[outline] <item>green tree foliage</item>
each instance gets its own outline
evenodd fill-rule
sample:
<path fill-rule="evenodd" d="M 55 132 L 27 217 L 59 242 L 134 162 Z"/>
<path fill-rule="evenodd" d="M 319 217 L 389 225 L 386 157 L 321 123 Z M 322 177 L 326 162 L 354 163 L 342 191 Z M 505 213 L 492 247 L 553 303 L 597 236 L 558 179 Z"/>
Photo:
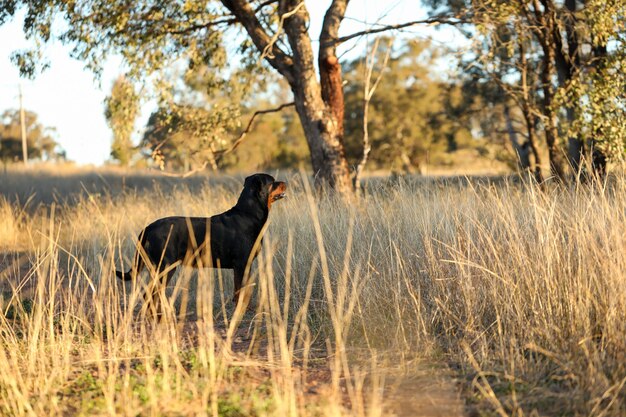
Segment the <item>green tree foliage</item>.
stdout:
<path fill-rule="evenodd" d="M 251 91 L 259 91 L 265 87 L 265 71 L 241 69 L 230 74 L 224 74 L 218 69 L 211 69 L 206 64 L 185 68 L 182 74 L 172 74 L 168 80 L 169 87 L 163 90 L 170 92 L 160 97 L 159 108 L 149 117 L 141 145 L 162 169 L 186 171 L 208 165 L 214 169 L 218 168 L 217 154 L 230 146 L 241 123 L 241 115 L 249 101 Z"/>
<path fill-rule="evenodd" d="M 65 158 L 65 152 L 58 145 L 54 138 L 54 129 L 45 127 L 39 122 L 36 114 L 29 111 L 25 111 L 25 121 L 27 141 L 28 155 L 29 159 L 54 160 Z M 6 162 L 11 161 L 22 161 L 22 143 L 20 117 L 20 110 L 7 110 L 2 115 L 0 121 L 0 159 Z"/>
<path fill-rule="evenodd" d="M 467 100 L 460 85 L 454 80 L 442 78 L 437 67 L 441 51 L 427 41 L 413 40 L 403 43 L 398 51 L 393 52 L 379 84 L 370 102 L 369 119 L 369 133 L 372 149 L 370 161 L 374 167 L 405 171 L 421 168 L 426 162 L 437 164 L 444 163 L 448 152 L 477 145 L 478 141 L 473 139 L 470 132 L 471 120 Z M 346 65 L 344 72 L 348 83 L 345 88 L 346 98 L 346 149 L 351 160 L 356 160 L 360 156 L 363 131 L 364 59 L 360 58 Z M 376 60 L 381 63 L 386 51 L 382 46 L 377 53 L 381 56 Z"/>
<path fill-rule="evenodd" d="M 113 133 L 113 137 L 111 153 L 112 158 L 119 161 L 121 165 L 127 166 L 132 158 L 133 148 L 131 137 L 139 110 L 139 97 L 135 91 L 134 85 L 124 76 L 120 76 L 115 81 L 112 87 L 111 94 L 105 100 L 105 117 Z"/>
<path fill-rule="evenodd" d="M 562 0 L 544 0 L 517 2 L 498 0 L 426 0 L 436 13 L 447 12 L 462 16 L 467 23 L 466 32 L 473 39 L 474 50 L 471 59 L 472 71 L 481 73 L 480 78 L 494 81 L 518 110 L 525 128 L 530 147 L 537 149 L 535 130 L 543 134 L 549 154 L 551 173 L 565 180 L 566 164 L 562 156 L 568 154 L 568 162 L 575 174 L 580 170 L 585 159 L 594 161 L 593 167 L 603 174 L 606 160 L 622 158 L 626 133 L 623 128 L 624 110 L 624 85 L 626 78 L 623 55 L 626 26 L 626 0 Z"/>
<path fill-rule="evenodd" d="M 195 169 L 210 163 L 212 168 L 217 168 L 215 154 L 219 150 L 229 142 L 232 135 L 228 131 L 223 121 L 221 112 L 215 112 L 199 106 L 174 104 L 168 107 L 162 106 L 150 116 L 144 134 L 141 145 L 148 150 L 150 155 L 161 169 L 184 171 Z M 231 117 L 230 127 L 234 127 L 238 119 Z"/>
<path fill-rule="evenodd" d="M 91 0 L 78 2 L 61 0 L 31 1 L 11 0 L 0 4 L 0 24 L 13 16 L 20 7 L 26 10 L 24 32 L 37 45 L 42 45 L 53 37 L 73 46 L 73 56 L 86 62 L 97 74 L 109 53 L 120 53 L 129 66 L 131 78 L 146 79 L 155 74 L 160 75 L 177 63 L 183 62 L 191 69 L 203 65 L 213 68 L 220 68 L 235 60 L 232 55 L 227 58 L 222 40 L 224 34 L 229 33 L 229 39 L 240 43 L 240 61 L 244 64 L 263 62 L 274 69 L 289 86 L 294 95 L 295 107 L 306 137 L 312 166 L 318 185 L 328 185 L 347 197 L 354 192 L 343 143 L 344 131 L 343 125 L 344 103 L 341 68 L 336 47 L 349 38 L 339 38 L 339 31 L 349 0 L 333 0 L 326 11 L 320 34 L 310 35 L 310 17 L 304 0 L 267 1 L 253 0 L 197 0 L 166 2 L 112 0 Z M 24 73 L 31 75 L 40 59 L 31 51 L 22 51 L 14 57 Z M 317 57 L 314 53 L 313 39 L 319 39 Z M 54 21 L 62 23 L 55 27 Z M 153 77 L 159 82 L 162 77 Z"/>
<path fill-rule="evenodd" d="M 260 73 L 255 76 L 236 73 L 229 79 L 221 79 L 221 88 L 210 95 L 205 93 L 198 79 L 209 73 L 207 68 L 199 68 L 200 74 L 188 71 L 180 83 L 172 82 L 180 86 L 176 96 L 178 101 L 162 102 L 160 108 L 151 115 L 147 123 L 142 143 L 143 148 L 147 150 L 146 155 L 152 158 L 165 169 L 185 171 L 203 166 L 208 160 L 212 169 L 223 169 L 252 170 L 299 166 L 307 163 L 308 154 L 303 131 L 293 107 L 288 107 L 278 112 L 258 116 L 245 136 L 243 144 L 230 153 L 233 142 L 239 137 L 244 128 L 241 122 L 247 123 L 256 111 L 270 109 L 292 100 L 292 95 L 285 84 L 274 79 L 270 73 Z"/>

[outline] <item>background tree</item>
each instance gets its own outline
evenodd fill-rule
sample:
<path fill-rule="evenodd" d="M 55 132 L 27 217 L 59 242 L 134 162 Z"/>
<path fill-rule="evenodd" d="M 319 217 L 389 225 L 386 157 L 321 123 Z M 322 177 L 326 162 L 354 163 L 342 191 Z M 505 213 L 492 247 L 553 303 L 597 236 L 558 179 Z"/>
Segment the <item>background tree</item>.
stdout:
<path fill-rule="evenodd" d="M 170 93 L 161 95 L 158 109 L 149 118 L 141 144 L 142 148 L 164 169 L 183 171 L 195 170 L 208 166 L 214 170 L 225 166 L 220 160 L 220 155 L 232 145 L 232 141 L 237 137 L 237 131 L 241 124 L 242 113 L 265 104 L 263 91 L 267 88 L 268 80 L 276 81 L 266 71 L 248 68 L 224 74 L 220 69 L 214 69 L 200 63 L 184 69 L 182 73 L 171 73 L 167 81 L 171 86 L 166 89 Z"/>
<path fill-rule="evenodd" d="M 39 123 L 37 115 L 29 111 L 25 111 L 25 122 L 27 138 L 28 154 L 30 159 L 52 160 L 65 159 L 65 153 L 58 145 L 54 137 L 55 132 L 53 128 L 46 127 Z M 8 110 L 3 113 L 0 120 L 0 158 L 6 162 L 14 162 L 22 160 L 22 146 L 20 116 L 19 110 Z"/>
<path fill-rule="evenodd" d="M 377 64 L 376 77 L 383 70 L 379 86 L 372 98 L 370 125 L 374 150 L 370 166 L 375 169 L 412 172 L 431 167 L 452 167 L 485 164 L 494 156 L 514 165 L 515 157 L 504 152 L 502 110 L 497 103 L 481 97 L 488 89 L 443 70 L 447 64 L 440 59 L 447 52 L 446 48 L 421 39 L 400 42 L 391 55 L 389 65 L 379 68 L 390 49 L 388 39 L 382 39 L 376 56 L 372 57 Z M 243 94 L 239 86 L 243 84 L 236 74 L 221 81 L 222 86 L 209 96 L 202 87 L 206 82 L 189 81 L 201 78 L 201 74 L 192 75 L 187 72 L 179 81 L 170 80 L 176 87 L 175 99 L 164 103 L 149 119 L 142 142 L 146 157 L 154 155 L 167 171 L 183 171 L 196 170 L 210 160 L 215 169 L 252 171 L 261 169 L 298 168 L 309 163 L 305 137 L 293 106 L 255 118 L 242 143 L 235 151 L 226 153 L 245 129 L 239 121 L 247 122 L 260 110 L 274 109 L 293 98 L 288 84 L 269 73 L 246 77 L 245 86 L 251 93 Z M 346 108 L 345 118 L 347 155 L 350 163 L 356 165 L 362 156 L 364 72 L 365 66 L 362 57 L 344 65 Z M 198 122 L 178 119 L 198 112 Z M 196 125 L 207 129 L 194 131 L 188 127 Z M 193 71 L 202 73 L 209 70 L 202 67 Z"/>
<path fill-rule="evenodd" d="M 605 162 L 616 155 L 606 155 L 605 149 L 623 149 L 624 134 L 607 134 L 602 126 L 610 125 L 615 116 L 623 113 L 623 100 L 617 92 L 625 77 L 620 57 L 624 45 L 626 1 L 622 0 L 603 1 L 595 0 L 578 1 L 574 0 L 557 1 L 541 0 L 518 2 L 483 0 L 448 1 L 444 0 L 427 0 L 435 14 L 443 12 L 464 14 L 472 24 L 467 33 L 476 38 L 473 64 L 482 67 L 484 73 L 499 84 L 506 95 L 515 102 L 524 116 L 529 134 L 538 131 L 542 132 L 549 155 L 550 168 L 553 175 L 565 181 L 568 164 L 574 174 L 580 173 L 583 159 L 599 161 L 592 166 L 599 172 L 605 171 Z M 591 72 L 604 72 L 604 80 L 616 88 L 610 88 L 594 81 Z M 601 103 L 595 116 L 589 106 L 590 100 Z M 539 75 L 536 79 L 532 78 L 533 71 Z M 612 142 L 613 146 L 607 146 L 607 140 Z M 598 124 L 599 119 L 607 121 Z"/>
<path fill-rule="evenodd" d="M 403 42 L 397 50 L 393 52 L 379 85 L 369 104 L 369 136 L 372 148 L 371 163 L 376 168 L 390 168 L 395 171 L 410 172 L 421 170 L 427 161 L 436 164 L 442 163 L 450 152 L 479 145 L 480 141 L 472 137 L 470 130 L 472 109 L 462 96 L 463 92 L 457 80 L 440 77 L 442 63 L 437 59 L 446 51 L 435 47 L 428 41 L 415 39 Z M 363 90 L 365 63 L 363 58 L 359 58 L 343 66 L 347 84 L 345 88 L 346 102 L 346 147 L 350 162 L 360 158 L 362 146 L 361 141 L 363 133 Z M 377 61 L 382 62 L 388 46 L 388 42 L 380 42 Z"/>
<path fill-rule="evenodd" d="M 320 34 L 311 36 L 309 32 L 309 16 L 304 0 L 247 1 L 240 0 L 168 2 L 166 6 L 146 0 L 135 2 L 131 9 L 126 1 L 94 0 L 82 2 L 50 1 L 21 1 L 13 0 L 0 9 L 0 22 L 13 15 L 18 7 L 25 7 L 27 14 L 25 29 L 27 36 L 45 42 L 54 34 L 51 26 L 55 16 L 62 16 L 64 20 L 59 36 L 61 40 L 74 45 L 73 56 L 86 61 L 89 66 L 97 71 L 109 52 L 120 52 L 135 75 L 152 73 L 166 67 L 174 61 L 183 59 L 191 65 L 200 62 L 211 65 L 216 56 L 221 57 L 223 35 L 229 27 L 241 26 L 247 35 L 242 38 L 242 52 L 268 63 L 287 83 L 293 94 L 296 108 L 308 145 L 312 167 L 318 179 L 327 183 L 343 193 L 351 194 L 352 186 L 343 143 L 344 100 L 342 85 L 342 70 L 336 51 L 339 43 L 354 36 L 340 38 L 338 34 L 349 0 L 333 0 L 326 12 Z M 25 72 L 32 71 L 32 51 L 15 56 Z M 311 38 L 319 39 L 319 53 L 317 57 L 318 77 Z M 234 34 L 230 39 L 238 39 Z"/>
<path fill-rule="evenodd" d="M 119 161 L 122 166 L 127 166 L 132 158 L 133 148 L 131 137 L 139 110 L 139 97 L 135 91 L 134 85 L 123 75 L 115 80 L 112 87 L 111 94 L 105 100 L 105 118 L 113 133 L 113 138 L 111 150 L 111 157 Z"/>

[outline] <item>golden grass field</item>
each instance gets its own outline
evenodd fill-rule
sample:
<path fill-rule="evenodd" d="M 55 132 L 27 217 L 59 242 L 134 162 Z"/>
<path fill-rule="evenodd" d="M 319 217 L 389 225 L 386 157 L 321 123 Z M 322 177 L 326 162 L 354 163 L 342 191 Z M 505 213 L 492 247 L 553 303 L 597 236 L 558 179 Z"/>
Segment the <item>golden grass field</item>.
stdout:
<path fill-rule="evenodd" d="M 234 205 L 244 176 L 168 178 L 153 174 L 116 171 L 55 171 L 51 169 L 10 169 L 0 175 L 0 414 L 14 416 L 101 415 L 339 416 L 420 415 L 579 416 L 626 416 L 626 178 L 613 179 L 608 185 L 572 189 L 552 185 L 543 190 L 509 179 L 368 178 L 364 197 L 350 205 L 329 196 L 313 195 L 299 174 L 270 173 L 290 183 L 289 198 L 274 205 L 260 255 L 252 270 L 253 312 L 236 312 L 228 301 L 232 293 L 231 272 L 181 270 L 168 290 L 170 305 L 166 318 L 157 326 L 141 314 L 141 282 L 124 284 L 114 278 L 114 269 L 130 263 L 138 231 L 157 217 L 169 215 L 214 215 Z M 432 392 L 430 385 L 443 381 L 444 389 Z M 431 406 L 425 405 L 424 393 L 431 393 Z"/>

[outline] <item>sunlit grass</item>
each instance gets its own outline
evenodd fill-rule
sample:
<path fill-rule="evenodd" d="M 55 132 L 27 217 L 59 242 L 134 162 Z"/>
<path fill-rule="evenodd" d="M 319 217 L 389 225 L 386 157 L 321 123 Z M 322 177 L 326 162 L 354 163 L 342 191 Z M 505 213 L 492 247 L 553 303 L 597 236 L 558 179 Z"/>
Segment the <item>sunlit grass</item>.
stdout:
<path fill-rule="evenodd" d="M 130 263 L 138 230 L 157 217 L 175 214 L 211 216 L 232 206 L 240 187 L 238 179 L 226 178 L 197 183 L 95 191 L 68 185 L 63 195 L 80 194 L 57 204 L 0 200 L 2 264 L 1 363 L 7 364 L 0 376 L 0 413 L 14 415 L 71 414 L 172 415 L 187 414 L 238 415 L 386 415 L 390 409 L 384 394 L 385 378 L 391 368 L 409 373 L 417 357 L 454 368 L 461 379 L 469 406 L 505 415 L 531 414 L 535 410 L 541 415 L 623 415 L 626 410 L 626 259 L 626 182 L 621 178 L 605 188 L 541 190 L 509 182 L 401 180 L 370 180 L 364 199 L 352 204 L 310 193 L 298 176 L 285 176 L 290 183 L 289 198 L 274 205 L 262 252 L 253 269 L 253 310 L 240 317 L 227 302 L 232 294 L 231 273 L 182 270 L 167 292 L 170 305 L 166 319 L 155 327 L 141 311 L 141 283 L 124 284 L 114 278 L 113 269 Z"/>

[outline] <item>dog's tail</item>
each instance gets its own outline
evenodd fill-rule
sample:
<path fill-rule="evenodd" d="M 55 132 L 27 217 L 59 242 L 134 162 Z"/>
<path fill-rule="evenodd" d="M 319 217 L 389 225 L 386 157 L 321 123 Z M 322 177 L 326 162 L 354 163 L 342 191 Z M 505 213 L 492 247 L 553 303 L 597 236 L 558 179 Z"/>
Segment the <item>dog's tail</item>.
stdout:
<path fill-rule="evenodd" d="M 145 242 L 143 231 L 139 238 L 139 244 L 135 253 L 133 263 L 129 271 L 120 271 L 116 270 L 115 273 L 118 278 L 125 281 L 133 280 L 143 269 L 144 265 L 143 259 L 140 253 L 143 249 Z"/>

